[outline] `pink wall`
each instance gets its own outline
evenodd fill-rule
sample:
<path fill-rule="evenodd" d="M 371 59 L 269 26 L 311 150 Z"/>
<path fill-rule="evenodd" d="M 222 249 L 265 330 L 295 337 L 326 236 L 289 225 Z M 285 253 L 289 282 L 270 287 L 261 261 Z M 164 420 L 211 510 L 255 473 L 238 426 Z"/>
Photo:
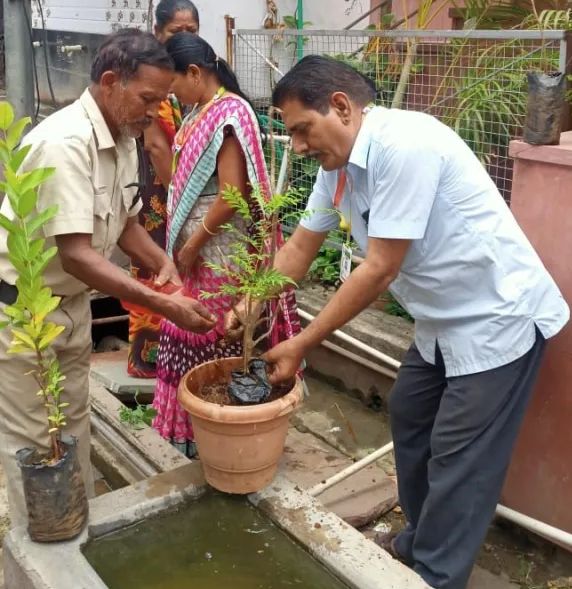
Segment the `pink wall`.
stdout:
<path fill-rule="evenodd" d="M 447 30 L 452 28 L 452 20 L 449 14 L 449 8 L 453 6 L 452 2 L 446 2 L 444 6 L 443 2 L 436 1 L 432 11 L 432 19 L 429 25 L 425 29 Z M 396 20 L 400 20 L 418 8 L 420 4 L 420 0 L 392 0 L 392 12 L 396 15 Z M 418 29 L 417 16 L 413 16 L 406 28 L 413 29 Z M 379 13 L 377 12 L 372 14 L 370 22 L 375 23 L 379 21 Z M 380 3 L 381 0 L 370 0 L 370 6 L 371 8 Z M 456 4 L 462 6 L 462 2 Z"/>
<path fill-rule="evenodd" d="M 501 502 L 509 507 L 572 533 L 572 326 L 570 322 L 559 335 L 549 341 L 538 382 L 515 451 Z M 572 298 L 572 132 L 562 133 L 561 145 L 534 147 L 517 140 L 511 143 L 510 154 L 515 160 L 511 210 L 560 288 L 570 305 Z"/>

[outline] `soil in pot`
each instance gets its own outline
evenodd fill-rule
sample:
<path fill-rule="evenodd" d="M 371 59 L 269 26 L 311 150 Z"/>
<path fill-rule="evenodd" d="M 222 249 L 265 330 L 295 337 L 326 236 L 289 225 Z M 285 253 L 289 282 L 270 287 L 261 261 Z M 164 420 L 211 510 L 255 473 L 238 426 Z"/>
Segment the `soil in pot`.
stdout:
<path fill-rule="evenodd" d="M 294 385 L 294 381 L 273 386 L 268 382 L 266 374 L 266 363 L 260 359 L 253 359 L 249 364 L 249 372 L 245 374 L 239 371 L 233 371 L 230 383 L 225 379 L 205 385 L 195 394 L 203 400 L 222 406 L 250 405 L 271 402 L 286 395 Z"/>

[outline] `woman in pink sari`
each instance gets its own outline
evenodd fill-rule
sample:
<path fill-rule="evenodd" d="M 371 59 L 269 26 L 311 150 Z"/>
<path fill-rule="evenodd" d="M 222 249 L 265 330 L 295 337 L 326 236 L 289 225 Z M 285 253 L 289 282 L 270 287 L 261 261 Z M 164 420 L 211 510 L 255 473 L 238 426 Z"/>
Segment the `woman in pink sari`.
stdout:
<path fill-rule="evenodd" d="M 228 254 L 232 237 L 219 230 L 221 225 L 230 222 L 245 232 L 252 231 L 223 199 L 221 192 L 228 185 L 238 188 L 255 209 L 249 198 L 253 186 L 259 186 L 264 194 L 270 195 L 270 187 L 256 114 L 240 89 L 233 72 L 225 61 L 217 57 L 210 45 L 198 36 L 188 33 L 177 33 L 165 44 L 175 64 L 174 93 L 181 102 L 195 107 L 183 122 L 174 142 L 175 166 L 169 194 L 167 212 L 167 252 L 177 260 L 188 295 L 199 298 L 202 291 L 217 292 L 226 279 L 204 265 L 210 261 L 218 263 Z M 235 301 L 222 295 L 203 302 L 218 319 L 216 328 L 204 335 L 197 335 L 180 329 L 167 320 L 162 320 L 157 367 L 157 382 L 153 406 L 158 412 L 153 424 L 159 433 L 188 455 L 194 455 L 193 432 L 188 416 L 177 400 L 177 390 L 181 377 L 194 366 L 217 358 L 241 356 L 242 352 L 240 342 L 221 346 L 224 316 Z M 270 345 L 294 335 L 299 329 L 293 292 L 283 295 L 280 314 L 270 338 Z"/>

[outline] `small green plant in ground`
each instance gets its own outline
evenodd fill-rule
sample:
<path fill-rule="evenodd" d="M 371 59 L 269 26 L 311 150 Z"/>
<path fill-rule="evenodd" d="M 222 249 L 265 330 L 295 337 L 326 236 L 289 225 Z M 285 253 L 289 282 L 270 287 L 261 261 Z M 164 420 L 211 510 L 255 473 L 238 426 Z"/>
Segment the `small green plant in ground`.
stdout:
<path fill-rule="evenodd" d="M 340 249 L 329 247 L 322 247 L 312 264 L 309 270 L 309 274 L 311 278 L 318 281 L 325 286 L 335 286 L 339 284 L 341 253 Z"/>
<path fill-rule="evenodd" d="M 39 168 L 26 172 L 18 172 L 22 163 L 29 151 L 30 146 L 18 147 L 24 130 L 31 121 L 28 117 L 14 121 L 14 113 L 10 103 L 0 101 L 0 160 L 5 181 L 0 182 L 0 190 L 5 192 L 14 213 L 13 219 L 0 213 L 0 224 L 8 233 L 7 241 L 8 257 L 18 274 L 16 285 L 18 294 L 16 302 L 3 308 L 7 319 L 0 324 L 0 328 L 10 327 L 13 339 L 7 353 L 16 354 L 33 354 L 36 360 L 36 368 L 31 372 L 39 387 L 37 395 L 42 398 L 46 409 L 47 433 L 50 438 L 51 454 L 44 459 L 49 463 L 60 461 L 62 454 L 61 443 L 61 430 L 67 424 L 63 409 L 70 404 L 61 400 L 64 377 L 51 345 L 65 328 L 47 319 L 57 308 L 61 300 L 45 285 L 43 275 L 45 268 L 57 252 L 57 247 L 45 248 L 45 240 L 41 235 L 42 228 L 57 213 L 57 205 L 38 212 L 36 210 L 39 186 L 51 176 L 54 170 L 50 168 Z"/>
<path fill-rule="evenodd" d="M 384 310 L 387 314 L 403 318 L 410 322 L 414 322 L 413 318 L 389 292 L 386 295 L 387 302 L 385 306 L 384 305 Z"/>
<path fill-rule="evenodd" d="M 141 404 L 138 400 L 138 394 L 135 394 L 134 400 L 136 404 L 135 408 L 124 406 L 119 410 L 119 417 L 121 422 L 135 429 L 142 429 L 146 426 L 151 426 L 153 418 L 157 415 L 157 411 L 149 404 Z"/>

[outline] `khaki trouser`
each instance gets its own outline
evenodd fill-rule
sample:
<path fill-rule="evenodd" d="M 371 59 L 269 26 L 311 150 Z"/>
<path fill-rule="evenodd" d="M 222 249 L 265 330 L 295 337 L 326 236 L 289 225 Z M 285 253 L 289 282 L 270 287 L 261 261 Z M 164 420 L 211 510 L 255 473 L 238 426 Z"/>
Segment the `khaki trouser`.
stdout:
<path fill-rule="evenodd" d="M 46 413 L 41 397 L 37 397 L 38 386 L 32 375 L 26 374 L 36 368 L 32 355 L 9 355 L 6 351 L 12 338 L 9 328 L 0 331 L 0 460 L 6 476 L 11 523 L 13 527 L 27 524 L 27 512 L 23 495 L 22 479 L 15 455 L 20 448 L 35 447 L 42 451 L 49 450 L 49 440 Z M 64 410 L 68 421 L 63 433 L 78 437 L 78 454 L 88 495 L 92 497 L 94 493 L 90 454 L 89 366 L 91 347 L 91 319 L 89 295 L 87 293 L 63 298 L 59 308 L 50 316 L 51 320 L 65 327 L 65 331 L 54 341 L 54 350 L 59 360 L 62 372 L 66 377 L 62 399 L 71 405 Z M 0 302 L 0 310 L 5 306 Z"/>

